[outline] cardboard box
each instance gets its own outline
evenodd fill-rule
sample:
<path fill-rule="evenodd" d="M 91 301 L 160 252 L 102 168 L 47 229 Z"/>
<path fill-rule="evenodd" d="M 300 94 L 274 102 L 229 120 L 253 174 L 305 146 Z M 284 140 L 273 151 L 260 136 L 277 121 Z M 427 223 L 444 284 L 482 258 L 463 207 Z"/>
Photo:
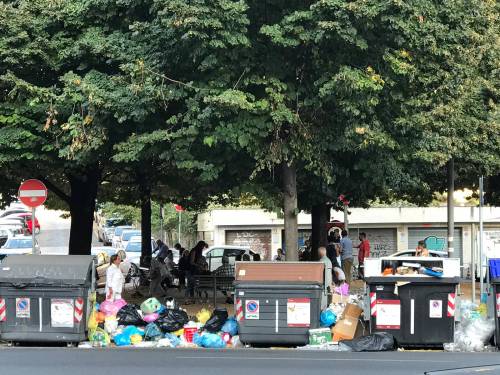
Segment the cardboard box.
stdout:
<path fill-rule="evenodd" d="M 347 295 L 346 297 L 336 293 L 331 295 L 331 303 L 347 303 L 348 299 Z"/>
<path fill-rule="evenodd" d="M 361 315 L 363 311 L 361 308 L 356 305 L 348 303 L 344 311 L 343 316 L 345 318 L 350 317 L 348 318 L 358 319 Z"/>
<path fill-rule="evenodd" d="M 336 342 L 343 340 L 349 340 L 354 338 L 355 336 L 358 324 L 358 318 L 353 318 L 348 317 L 341 320 L 336 323 L 336 324 L 332 329 L 333 337 L 333 341 Z"/>
<path fill-rule="evenodd" d="M 309 344 L 312 345 L 323 345 L 328 343 L 332 343 L 332 334 L 330 328 L 321 328 L 317 329 L 310 329 L 309 332 Z"/>
<path fill-rule="evenodd" d="M 332 329 L 333 337 L 333 341 L 336 342 L 343 340 L 349 340 L 355 337 L 360 315 L 362 314 L 363 310 L 356 305 L 352 304 L 347 304 L 343 314 L 343 319 L 339 320 L 336 324 Z"/>

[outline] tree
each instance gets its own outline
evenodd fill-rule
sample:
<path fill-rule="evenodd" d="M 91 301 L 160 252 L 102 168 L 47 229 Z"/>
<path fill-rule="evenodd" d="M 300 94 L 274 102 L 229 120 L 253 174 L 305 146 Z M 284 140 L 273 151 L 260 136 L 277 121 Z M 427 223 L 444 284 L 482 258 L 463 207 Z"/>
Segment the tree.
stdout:
<path fill-rule="evenodd" d="M 41 0 L 36 2 L 27 1 L 1 3 L 0 30 L 1 59 L 0 72 L 1 83 L 0 111 L 2 120 L 1 137 L 3 142 L 0 150 L 2 166 L 16 171 L 14 179 L 37 176 L 44 180 L 51 191 L 68 205 L 72 220 L 69 250 L 70 254 L 85 254 L 90 252 L 93 213 L 99 185 L 108 167 L 113 144 L 123 138 L 143 120 L 148 111 L 148 97 L 137 95 L 125 79 L 121 65 L 133 62 L 145 52 L 138 44 L 132 42 L 129 27 L 136 17 L 143 17 L 143 1 L 132 1 L 125 3 L 100 1 L 88 2 L 57 2 Z M 10 187 L 2 184 L 5 199 L 9 199 Z"/>
<path fill-rule="evenodd" d="M 497 9 L 495 3 L 474 1 L 475 14 L 471 14 L 469 1 L 451 1 L 437 4 L 427 0 L 409 4 L 381 0 L 369 3 L 330 1 L 286 1 L 248 2 L 250 48 L 242 49 L 237 67 L 233 65 L 227 75 L 242 69 L 244 74 L 237 87 L 223 92 L 208 100 L 214 107 L 215 139 L 244 150 L 256 160 L 255 174 L 284 165 L 281 182 L 293 189 L 293 175 L 310 173 L 320 177 L 324 185 L 333 193 L 348 193 L 353 202 L 366 203 L 378 196 L 381 200 L 402 199 L 418 202 L 430 201 L 434 191 L 445 190 L 445 165 L 452 156 L 460 166 L 459 175 L 464 184 L 471 184 L 470 175 L 482 170 L 491 173 L 498 170 L 499 130 L 493 116 L 496 104 L 492 92 L 492 56 L 497 56 Z M 286 213 L 291 219 L 296 194 L 284 189 Z M 294 260 L 296 244 L 288 255 Z M 286 236 L 297 228 L 287 226 Z"/>

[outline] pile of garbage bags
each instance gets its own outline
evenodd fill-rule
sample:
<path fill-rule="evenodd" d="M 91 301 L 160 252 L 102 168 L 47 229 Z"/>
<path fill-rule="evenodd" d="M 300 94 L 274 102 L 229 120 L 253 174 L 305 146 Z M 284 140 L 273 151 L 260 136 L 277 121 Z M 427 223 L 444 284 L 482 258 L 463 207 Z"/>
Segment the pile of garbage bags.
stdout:
<path fill-rule="evenodd" d="M 200 310 L 195 317 L 191 317 L 172 300 L 164 305 L 156 298 L 149 298 L 140 305 L 130 304 L 123 300 L 107 301 L 95 305 L 88 321 L 90 347 L 107 347 L 113 343 L 117 346 L 157 347 L 192 347 L 215 348 L 237 347 L 241 345 L 238 336 L 238 325 L 235 318 L 229 317 L 226 309 L 215 309 L 212 313 L 205 309 Z"/>
<path fill-rule="evenodd" d="M 495 322 L 493 318 L 487 318 L 487 307 L 484 303 L 479 305 L 475 304 L 468 300 L 462 300 L 458 307 L 458 311 L 460 319 L 455 328 L 454 343 L 447 343 L 443 345 L 446 351 L 457 352 L 476 352 L 491 351 L 491 348 L 488 344 L 495 331 Z"/>

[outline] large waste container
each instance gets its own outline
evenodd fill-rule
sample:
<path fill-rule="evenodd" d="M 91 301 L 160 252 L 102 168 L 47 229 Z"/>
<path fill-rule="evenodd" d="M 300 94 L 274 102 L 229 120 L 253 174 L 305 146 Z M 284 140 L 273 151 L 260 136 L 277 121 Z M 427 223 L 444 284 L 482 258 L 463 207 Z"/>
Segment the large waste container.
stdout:
<path fill-rule="evenodd" d="M 494 307 L 495 327 L 496 325 L 495 334 L 495 343 L 498 349 L 500 346 L 500 259 L 489 259 L 490 278 L 490 282 L 492 287 L 493 295 Z"/>
<path fill-rule="evenodd" d="M 295 263 L 261 262 L 255 263 L 236 262 L 235 298 L 235 309 L 239 327 L 240 340 L 245 344 L 260 345 L 274 345 L 299 346 L 308 344 L 309 338 L 309 329 L 318 328 L 321 309 L 321 300 L 324 294 L 324 265 L 320 263 Z"/>
<path fill-rule="evenodd" d="M 62 342 L 73 343 L 85 340 L 87 320 L 90 312 L 89 299 L 95 283 L 95 277 L 93 257 L 89 256 L 13 255 L 5 258 L 0 266 L 0 339 L 15 342 Z"/>
<path fill-rule="evenodd" d="M 460 280 L 460 259 L 401 257 L 393 258 L 367 259 L 365 263 L 367 291 L 366 299 L 369 303 L 369 308 L 370 332 L 387 332 L 392 334 L 396 339 L 399 345 L 410 347 L 440 347 L 445 343 L 454 341 L 455 309 L 457 302 L 456 288 Z M 383 270 L 390 267 L 397 271 L 404 264 L 443 269 L 442 277 L 433 277 L 417 273 L 404 275 L 394 274 L 382 276 Z"/>

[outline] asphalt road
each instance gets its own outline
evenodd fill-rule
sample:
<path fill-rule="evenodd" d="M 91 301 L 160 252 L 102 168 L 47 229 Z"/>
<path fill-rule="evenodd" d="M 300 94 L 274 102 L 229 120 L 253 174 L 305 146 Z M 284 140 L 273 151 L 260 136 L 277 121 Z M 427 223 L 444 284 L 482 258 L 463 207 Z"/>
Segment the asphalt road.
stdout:
<path fill-rule="evenodd" d="M 61 217 L 64 213 L 63 211 L 47 210 L 43 207 L 39 207 L 36 214 L 41 226 L 41 231 L 37 238 L 42 254 L 57 255 L 67 255 L 68 249 L 71 222 L 69 218 Z M 94 233 L 93 247 L 102 245 L 97 240 Z"/>
<path fill-rule="evenodd" d="M 374 374 L 395 375 L 423 374 L 429 371 L 443 370 L 453 368 L 500 364 L 500 356 L 496 353 L 391 352 L 387 353 L 351 353 L 285 350 L 263 350 L 247 349 L 224 351 L 208 350 L 130 349 L 100 349 L 34 348 L 0 348 L 0 374 L 5 375 L 87 375 L 91 374 L 120 375 L 151 375 L 172 373 L 186 375 L 221 375 L 225 374 L 254 375 L 330 374 L 355 375 Z M 478 374 L 497 374 L 500 372 L 489 372 L 485 366 Z M 460 373 L 473 374 L 473 370 Z"/>

